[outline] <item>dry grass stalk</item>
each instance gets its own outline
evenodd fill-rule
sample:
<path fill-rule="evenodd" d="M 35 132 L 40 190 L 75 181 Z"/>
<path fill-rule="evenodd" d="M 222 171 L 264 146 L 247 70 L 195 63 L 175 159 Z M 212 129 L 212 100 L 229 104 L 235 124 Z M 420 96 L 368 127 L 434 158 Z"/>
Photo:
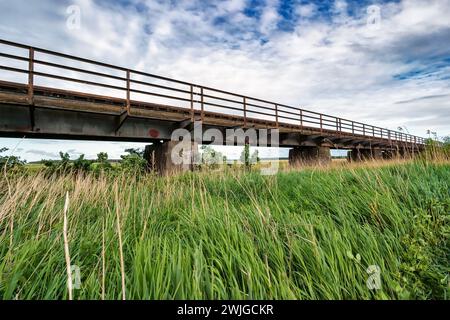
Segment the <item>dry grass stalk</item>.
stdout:
<path fill-rule="evenodd" d="M 115 187 L 116 207 L 116 219 L 117 227 L 119 242 L 120 266 L 121 264 L 121 274 L 122 296 L 122 300 L 126 300 L 126 296 L 125 277 L 125 271 L 123 253 L 123 249 L 121 231 L 120 215 L 119 210 L 120 210 L 119 206 L 118 187 L 116 183 Z"/>
<path fill-rule="evenodd" d="M 64 241 L 64 248 L 66 264 L 67 277 L 68 287 L 69 296 L 69 300 L 73 300 L 72 280 L 71 267 L 71 262 L 69 250 L 68 233 L 68 223 L 67 214 L 69 207 L 69 194 L 67 191 L 65 200 L 64 211 L 63 233 Z"/>
<path fill-rule="evenodd" d="M 103 219 L 102 224 L 102 300 L 105 300 L 105 276 L 106 272 L 105 255 L 105 219 Z"/>

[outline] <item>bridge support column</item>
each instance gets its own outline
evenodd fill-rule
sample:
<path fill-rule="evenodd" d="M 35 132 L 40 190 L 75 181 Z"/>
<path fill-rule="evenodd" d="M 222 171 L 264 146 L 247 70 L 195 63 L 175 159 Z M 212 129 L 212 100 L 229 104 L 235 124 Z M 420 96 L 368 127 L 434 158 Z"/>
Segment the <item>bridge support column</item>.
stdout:
<path fill-rule="evenodd" d="M 148 163 L 149 170 L 159 173 L 161 175 L 170 175 L 191 170 L 192 171 L 194 167 L 194 161 L 198 155 L 198 144 L 195 142 L 166 141 L 162 143 L 158 142 L 151 145 L 147 145 L 145 149 L 144 156 Z"/>
<path fill-rule="evenodd" d="M 383 159 L 389 160 L 391 159 L 395 159 L 397 156 L 396 150 L 392 149 L 388 150 L 384 150 L 383 157 Z"/>
<path fill-rule="evenodd" d="M 373 148 L 372 151 L 372 159 L 375 160 L 382 160 L 383 158 L 383 153 L 382 149 L 377 148 Z"/>
<path fill-rule="evenodd" d="M 381 149 L 373 148 L 364 149 L 362 148 L 353 148 L 350 153 L 349 160 L 354 161 L 360 161 L 375 160 L 379 160 L 383 159 L 383 153 Z"/>
<path fill-rule="evenodd" d="M 303 164 L 312 164 L 325 165 L 331 162 L 331 155 L 329 147 L 296 147 L 289 150 L 289 164 L 292 166 L 297 166 Z"/>
<path fill-rule="evenodd" d="M 355 162 L 368 160 L 370 157 L 370 149 L 369 149 L 356 148 L 352 149 L 350 153 L 350 157 L 349 157 L 351 161 Z"/>
<path fill-rule="evenodd" d="M 402 159 L 406 159 L 410 158 L 410 154 L 409 150 L 405 147 L 400 147 L 397 152 L 398 158 Z"/>

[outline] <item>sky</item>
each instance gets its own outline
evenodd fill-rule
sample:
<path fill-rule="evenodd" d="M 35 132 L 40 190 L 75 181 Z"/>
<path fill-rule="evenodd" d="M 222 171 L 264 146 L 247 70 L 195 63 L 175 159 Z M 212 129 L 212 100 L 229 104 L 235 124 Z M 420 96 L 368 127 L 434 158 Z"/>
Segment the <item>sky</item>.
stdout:
<path fill-rule="evenodd" d="M 118 65 L 304 108 L 395 130 L 402 127 L 405 132 L 426 137 L 429 129 L 439 136 L 450 135 L 450 0 L 357 1 L 247 0 L 202 1 L 198 0 L 161 1 L 151 0 L 0 0 L 0 38 L 67 53 Z M 16 139 L 0 139 L 0 145 L 13 149 L 15 154 L 29 161 L 56 158 L 59 151 L 69 152 L 74 158 L 83 152 L 90 159 L 100 151 L 108 152 L 111 158 L 118 158 L 127 147 L 143 147 L 143 144 L 115 142 L 93 142 Z M 226 151 L 230 158 L 238 157 L 241 149 L 231 148 Z M 73 20 L 73 12 L 79 12 L 79 20 Z"/>

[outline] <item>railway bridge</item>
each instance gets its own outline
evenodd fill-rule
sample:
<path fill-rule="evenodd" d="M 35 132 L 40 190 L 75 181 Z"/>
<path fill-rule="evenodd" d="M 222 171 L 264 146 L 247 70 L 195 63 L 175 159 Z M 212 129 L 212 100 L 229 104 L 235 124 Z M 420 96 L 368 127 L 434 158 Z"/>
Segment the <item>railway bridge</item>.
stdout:
<path fill-rule="evenodd" d="M 148 160 L 156 163 L 159 171 L 164 172 L 177 166 L 171 163 L 170 154 L 177 141 L 172 141 L 175 130 L 183 129 L 192 132 L 199 123 L 204 131 L 211 129 L 223 135 L 226 139 L 217 139 L 212 135 L 202 135 L 191 144 L 248 144 L 291 148 L 288 161 L 292 164 L 300 162 L 327 162 L 331 160 L 330 149 L 351 149 L 349 159 L 355 161 L 386 158 L 418 153 L 425 145 L 424 138 L 359 122 L 270 101 L 143 72 L 75 56 L 0 39 L 0 136 L 37 138 L 150 142 L 145 152 Z M 257 133 L 254 139 L 227 139 L 229 129 L 240 129 L 245 132 L 255 129 Z M 270 132 L 263 136 L 258 132 Z M 278 139 L 272 138 L 275 131 Z"/>

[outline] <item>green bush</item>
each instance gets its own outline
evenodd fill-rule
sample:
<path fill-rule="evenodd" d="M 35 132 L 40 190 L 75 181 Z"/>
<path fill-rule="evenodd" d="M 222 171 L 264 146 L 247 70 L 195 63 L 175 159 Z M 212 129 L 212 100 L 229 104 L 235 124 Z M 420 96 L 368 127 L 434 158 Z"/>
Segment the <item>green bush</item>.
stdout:
<path fill-rule="evenodd" d="M 74 160 L 73 163 L 73 169 L 77 172 L 81 173 L 83 172 L 85 173 L 91 171 L 92 168 L 91 167 L 94 162 L 95 161 L 84 159 L 85 155 L 83 154 L 81 154 L 78 159 Z"/>
<path fill-rule="evenodd" d="M 95 162 L 95 170 L 97 173 L 102 172 L 108 172 L 112 170 L 113 168 L 111 164 L 108 160 L 109 157 L 107 153 L 105 152 L 101 152 L 97 154 L 97 159 Z"/>
<path fill-rule="evenodd" d="M 143 151 L 142 151 L 138 149 L 126 149 L 125 151 L 129 154 L 123 155 L 121 156 L 120 167 L 122 170 L 128 172 L 141 173 L 145 171 L 147 167 L 147 162 L 143 157 Z"/>
<path fill-rule="evenodd" d="M 21 171 L 24 167 L 26 161 L 20 159 L 20 157 L 15 156 L 11 155 L 9 156 L 5 156 L 1 155 L 3 153 L 9 150 L 6 148 L 0 148 L 0 167 L 1 170 L 12 171 Z"/>

